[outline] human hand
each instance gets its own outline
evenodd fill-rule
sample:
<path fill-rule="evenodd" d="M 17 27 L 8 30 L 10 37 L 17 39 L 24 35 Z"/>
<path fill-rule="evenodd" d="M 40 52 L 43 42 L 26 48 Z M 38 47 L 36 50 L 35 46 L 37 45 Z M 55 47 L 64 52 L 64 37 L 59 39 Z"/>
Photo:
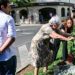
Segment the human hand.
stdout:
<path fill-rule="evenodd" d="M 75 38 L 71 36 L 70 37 L 69 36 L 67 40 L 69 41 L 70 40 L 74 40 Z"/>
<path fill-rule="evenodd" d="M 75 37 L 73 37 L 73 40 L 75 40 Z"/>
<path fill-rule="evenodd" d="M 1 49 L 3 48 L 0 48 L 0 52 L 1 54 L 3 50 Z"/>

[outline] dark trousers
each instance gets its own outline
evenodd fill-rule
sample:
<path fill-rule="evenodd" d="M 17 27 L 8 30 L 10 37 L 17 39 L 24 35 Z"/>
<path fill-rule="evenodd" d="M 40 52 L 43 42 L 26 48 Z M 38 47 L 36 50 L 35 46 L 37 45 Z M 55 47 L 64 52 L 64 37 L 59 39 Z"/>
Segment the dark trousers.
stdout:
<path fill-rule="evenodd" d="M 8 61 L 1 61 L 0 64 L 0 75 L 15 75 L 16 69 L 16 56 L 11 57 Z"/>
<path fill-rule="evenodd" d="M 62 41 L 62 47 L 63 45 L 62 52 L 62 56 L 63 54 L 62 58 L 65 62 L 66 60 L 68 55 L 67 42 L 68 41 Z M 55 60 L 58 52 L 61 40 L 57 39 L 55 40 L 54 41 L 54 49 L 53 53 L 54 51 L 53 56 L 53 60 Z"/>
<path fill-rule="evenodd" d="M 63 56 L 62 58 L 65 62 L 67 60 L 68 54 L 67 43 L 67 41 L 62 41 L 63 46 L 62 53 L 63 51 Z"/>

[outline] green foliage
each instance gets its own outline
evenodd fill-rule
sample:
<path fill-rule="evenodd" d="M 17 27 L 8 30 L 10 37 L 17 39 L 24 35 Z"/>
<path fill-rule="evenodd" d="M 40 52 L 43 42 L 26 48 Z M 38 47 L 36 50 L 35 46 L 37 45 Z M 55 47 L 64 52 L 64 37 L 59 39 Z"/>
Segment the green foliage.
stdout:
<path fill-rule="evenodd" d="M 10 2 L 16 3 L 16 0 L 10 0 Z"/>
<path fill-rule="evenodd" d="M 24 75 L 33 75 L 33 72 L 29 72 Z"/>
<path fill-rule="evenodd" d="M 12 0 L 11 2 L 15 3 L 15 5 L 16 3 L 18 7 L 23 7 L 27 5 L 32 3 L 34 0 Z"/>
<path fill-rule="evenodd" d="M 16 2 L 16 0 L 11 0 L 14 2 Z"/>
<path fill-rule="evenodd" d="M 71 52 L 75 51 L 75 40 L 70 40 L 72 41 L 68 41 L 68 48 L 69 52 Z M 71 34 L 71 35 L 75 37 L 75 26 L 74 24 L 73 30 Z"/>

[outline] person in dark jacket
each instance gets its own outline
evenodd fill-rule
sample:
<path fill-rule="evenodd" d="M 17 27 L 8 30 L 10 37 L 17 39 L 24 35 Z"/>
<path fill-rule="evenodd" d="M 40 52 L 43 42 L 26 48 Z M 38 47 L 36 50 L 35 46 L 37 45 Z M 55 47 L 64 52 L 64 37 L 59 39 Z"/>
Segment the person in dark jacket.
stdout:
<path fill-rule="evenodd" d="M 63 46 L 62 51 L 62 59 L 61 63 L 63 64 L 67 64 L 68 63 L 67 59 L 68 55 L 67 42 L 67 41 L 57 39 L 55 39 L 54 42 L 54 47 L 53 60 L 55 60 L 59 49 L 60 43 L 62 41 L 62 48 Z M 71 33 L 73 29 L 73 19 L 70 17 L 66 19 L 64 23 L 64 24 L 61 25 L 60 29 L 61 33 L 59 34 L 63 33 L 63 36 L 64 34 L 67 38 L 67 36 L 71 36 Z"/>

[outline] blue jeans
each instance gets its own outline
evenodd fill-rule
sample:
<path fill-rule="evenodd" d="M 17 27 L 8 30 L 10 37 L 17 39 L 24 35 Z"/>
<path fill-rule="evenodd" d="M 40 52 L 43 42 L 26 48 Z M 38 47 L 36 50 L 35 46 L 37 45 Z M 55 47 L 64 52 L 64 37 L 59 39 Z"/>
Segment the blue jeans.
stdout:
<path fill-rule="evenodd" d="M 8 61 L 0 61 L 0 75 L 15 75 L 16 69 L 16 56 L 11 57 Z"/>

